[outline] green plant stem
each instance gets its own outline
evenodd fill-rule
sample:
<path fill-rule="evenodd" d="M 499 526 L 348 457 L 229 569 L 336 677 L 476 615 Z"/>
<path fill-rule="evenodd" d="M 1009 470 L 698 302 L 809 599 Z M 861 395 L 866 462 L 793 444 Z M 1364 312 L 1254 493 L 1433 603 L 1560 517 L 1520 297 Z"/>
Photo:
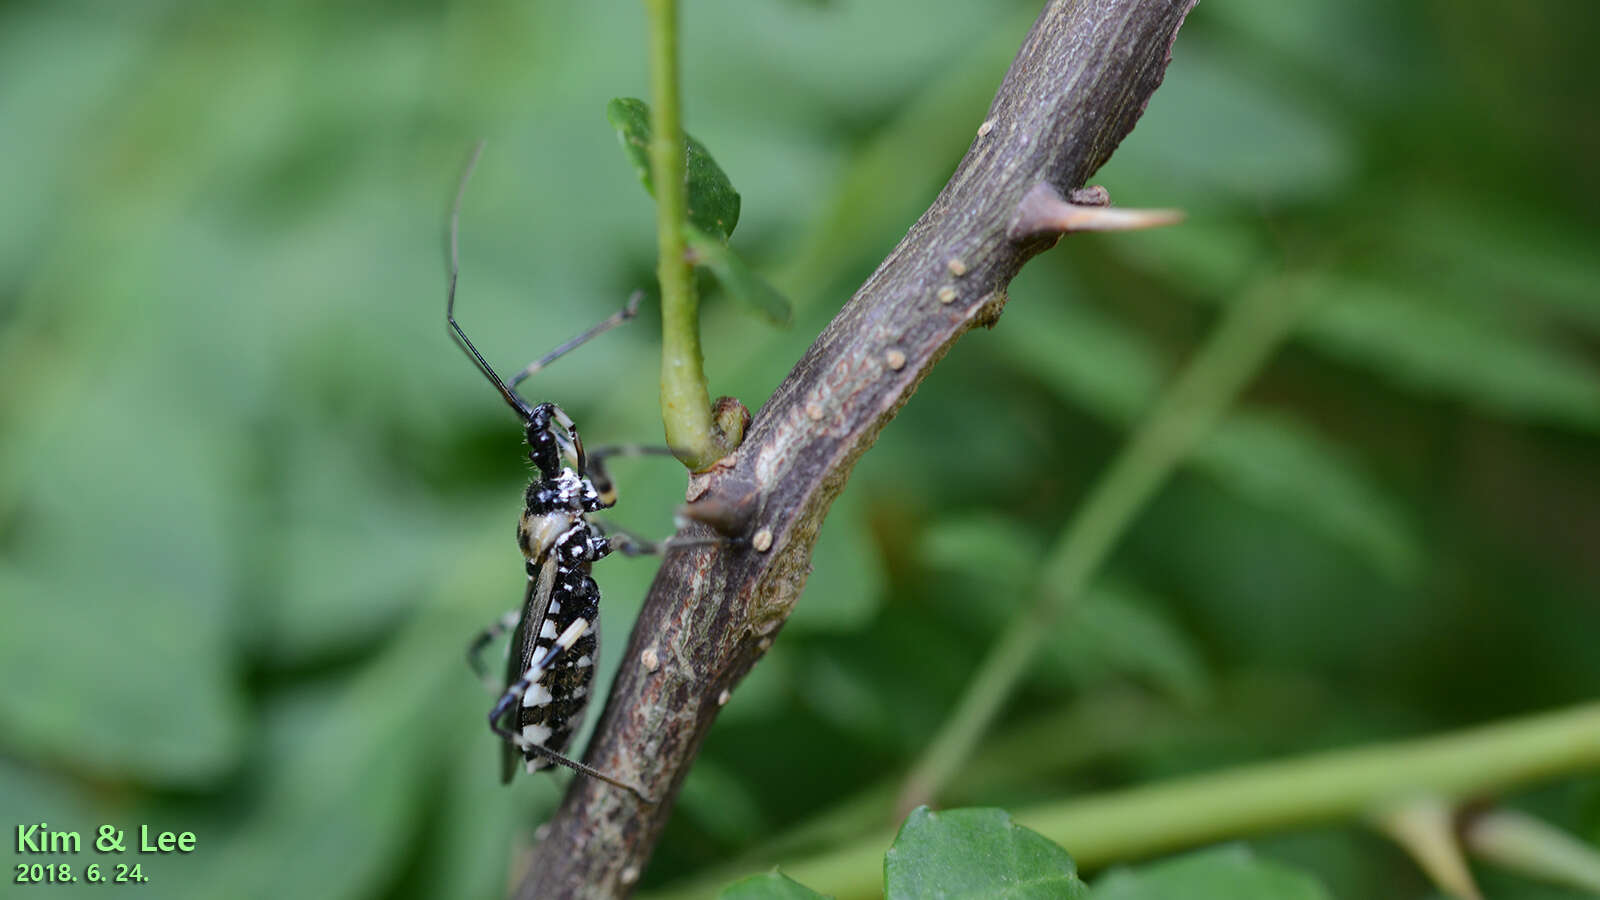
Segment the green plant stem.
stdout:
<path fill-rule="evenodd" d="M 1600 769 L 1600 702 L 1577 707 L 1437 736 L 1324 753 L 1192 777 L 1016 811 L 1014 819 L 1065 847 L 1081 867 L 1092 869 L 1169 850 L 1259 833 L 1363 816 L 1408 796 L 1434 794 L 1459 802 L 1554 776 Z M 812 888 L 839 898 L 876 897 L 882 892 L 882 856 L 895 837 L 888 829 L 839 850 L 782 866 L 783 872 Z M 702 895 L 674 892 L 654 895 L 655 900 Z"/>
<path fill-rule="evenodd" d="M 1134 690 L 1117 689 L 1082 699 L 1067 707 L 1045 713 L 986 742 L 946 793 L 952 805 L 969 805 L 1021 789 L 1043 777 L 1058 778 L 1121 755 L 1161 745 L 1195 726 L 1187 715 Z M 718 888 L 752 872 L 770 869 L 776 862 L 827 847 L 852 844 L 897 821 L 895 807 L 901 782 L 891 775 L 733 859 L 695 878 L 706 896 L 715 894 Z"/>
<path fill-rule="evenodd" d="M 658 275 L 662 305 L 663 348 L 661 378 L 661 405 L 666 442 L 690 469 L 702 469 L 723 455 L 714 428 L 699 333 L 698 300 L 686 251 L 685 224 L 687 217 L 686 154 L 681 118 L 678 54 L 678 14 L 676 0 L 644 0 L 648 16 L 651 84 L 651 139 L 649 155 L 657 203 Z"/>
<path fill-rule="evenodd" d="M 1033 603 L 1018 612 L 980 666 L 966 692 L 906 780 L 900 811 L 931 801 L 973 753 L 1048 634 L 1083 591 L 1134 518 L 1291 330 L 1298 304 L 1285 279 L 1273 279 L 1234 303 L 1221 323 L 1092 490 L 1053 547 L 1039 573 Z"/>

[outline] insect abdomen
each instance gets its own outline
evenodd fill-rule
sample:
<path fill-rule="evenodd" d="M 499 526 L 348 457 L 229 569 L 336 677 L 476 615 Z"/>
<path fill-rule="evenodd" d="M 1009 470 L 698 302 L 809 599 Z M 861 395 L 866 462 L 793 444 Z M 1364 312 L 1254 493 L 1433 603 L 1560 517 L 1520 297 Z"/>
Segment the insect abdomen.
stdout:
<path fill-rule="evenodd" d="M 529 687 L 512 713 L 512 730 L 530 744 L 562 753 L 582 724 L 592 683 L 599 642 L 598 606 L 600 593 L 585 564 L 557 573 L 544 616 L 537 623 L 526 620 L 518 624 L 507 669 L 507 684 L 512 684 L 554 645 L 557 637 L 582 618 L 588 627 L 569 648 L 555 656 L 549 666 Z M 551 766 L 549 758 L 530 748 L 519 750 L 507 744 L 502 777 L 509 782 L 519 755 L 531 773 Z M 545 561 L 544 566 L 556 565 L 553 559 Z"/>

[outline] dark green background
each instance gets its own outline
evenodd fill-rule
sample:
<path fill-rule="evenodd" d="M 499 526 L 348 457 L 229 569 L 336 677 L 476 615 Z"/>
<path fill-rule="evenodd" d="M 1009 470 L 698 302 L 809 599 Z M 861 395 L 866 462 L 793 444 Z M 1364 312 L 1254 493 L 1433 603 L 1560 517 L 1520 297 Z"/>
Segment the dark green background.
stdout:
<path fill-rule="evenodd" d="M 473 139 L 490 139 L 463 213 L 462 319 L 492 361 L 519 366 L 652 284 L 653 213 L 603 116 L 608 98 L 646 94 L 641 11 L 635 3 L 19 3 L 0 8 L 0 827 L 40 821 L 90 834 L 99 822 L 198 832 L 196 853 L 145 862 L 158 897 L 492 897 L 560 792 L 547 776 L 499 787 L 485 694 L 461 662 L 467 637 L 521 596 L 512 530 L 526 473 L 514 420 L 444 335 L 442 230 L 449 196 Z M 1414 735 L 1594 698 L 1600 685 L 1600 181 L 1593 55 L 1600 17 L 1592 3 L 1204 0 L 1182 33 L 1165 86 L 1099 181 L 1125 206 L 1182 206 L 1189 222 L 1161 233 L 1073 238 L 1027 268 L 997 329 L 965 338 L 863 460 L 828 522 L 798 613 L 720 718 L 645 881 L 660 884 L 737 854 L 903 770 L 932 734 L 1019 594 L 1030 561 L 1054 536 L 1160 388 L 1234 297 L 1286 276 L 1310 285 L 1320 308 L 1249 390 L 1240 409 L 1139 519 L 1096 591 L 1035 667 L 959 800 L 1012 806 L 1314 748 Z M 957 162 L 1038 4 L 979 0 L 690 1 L 685 11 L 685 116 L 744 194 L 737 247 L 797 302 L 796 326 L 781 333 L 711 297 L 705 341 L 712 387 L 757 408 L 816 332 L 912 222 Z M 594 441 L 657 440 L 655 300 L 638 323 L 575 354 L 528 385 L 531 398 L 560 400 Z M 1263 854 L 1311 867 L 1343 897 L 1422 897 L 1431 890 L 1399 851 L 1352 827 L 1258 841 Z M 684 480 L 670 462 L 617 464 L 624 500 L 614 519 L 649 535 L 666 532 Z M 654 562 L 605 563 L 606 682 Z M 1572 779 L 1517 798 L 1567 827 L 1600 838 L 1600 788 Z M 1493 897 L 1568 897 L 1485 871 Z"/>

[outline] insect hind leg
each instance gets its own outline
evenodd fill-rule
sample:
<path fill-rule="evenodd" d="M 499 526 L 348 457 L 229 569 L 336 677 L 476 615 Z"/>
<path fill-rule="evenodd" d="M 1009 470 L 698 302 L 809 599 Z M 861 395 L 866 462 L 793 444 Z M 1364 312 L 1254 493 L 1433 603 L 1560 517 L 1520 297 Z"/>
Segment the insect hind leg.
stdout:
<path fill-rule="evenodd" d="M 656 801 L 642 788 L 615 778 L 601 771 L 534 742 L 500 724 L 504 717 L 519 706 L 528 690 L 536 683 L 558 655 L 570 649 L 589 629 L 591 624 L 579 617 L 558 636 L 554 645 L 533 661 L 523 675 L 506 688 L 488 715 L 488 723 L 494 733 L 519 751 L 535 753 L 579 773 L 630 792 L 652 806 Z"/>
<path fill-rule="evenodd" d="M 657 802 L 641 787 L 613 777 L 586 764 L 570 758 L 558 752 L 542 746 L 525 742 L 521 737 L 498 726 L 491 717 L 491 728 L 499 735 L 521 751 L 530 751 L 578 773 L 632 793 L 646 804 L 653 805 Z"/>

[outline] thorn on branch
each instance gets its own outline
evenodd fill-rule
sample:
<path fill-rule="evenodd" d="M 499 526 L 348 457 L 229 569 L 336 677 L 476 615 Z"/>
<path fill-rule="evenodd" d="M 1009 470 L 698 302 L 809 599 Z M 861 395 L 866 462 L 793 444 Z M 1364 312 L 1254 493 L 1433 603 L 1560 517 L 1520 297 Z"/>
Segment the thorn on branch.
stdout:
<path fill-rule="evenodd" d="M 713 478 L 701 474 L 702 481 L 691 484 L 692 498 L 677 510 L 675 518 L 680 529 L 692 522 L 707 525 L 720 534 L 738 543 L 748 536 L 759 506 L 760 494 L 758 486 L 749 481 L 731 478 Z"/>
<path fill-rule="evenodd" d="M 1076 231 L 1114 231 L 1144 229 L 1175 224 L 1183 219 L 1182 211 L 1167 209 L 1140 210 L 1109 207 L 1109 196 L 1103 187 L 1081 188 L 1071 192 L 1072 200 L 1063 199 L 1053 186 L 1040 181 L 1032 187 L 1018 204 L 1007 230 L 1007 237 L 1014 242 L 1042 235 L 1059 235 Z"/>
<path fill-rule="evenodd" d="M 1472 816 L 1461 829 L 1463 843 L 1473 855 L 1525 876 L 1600 895 L 1600 850 L 1582 839 L 1525 813 L 1510 809 L 1491 809 Z"/>
<path fill-rule="evenodd" d="M 1371 817 L 1376 827 L 1405 849 L 1444 893 L 1459 900 L 1483 900 L 1466 861 L 1456 828 L 1456 810 L 1448 801 L 1431 795 L 1406 799 L 1377 812 Z"/>

